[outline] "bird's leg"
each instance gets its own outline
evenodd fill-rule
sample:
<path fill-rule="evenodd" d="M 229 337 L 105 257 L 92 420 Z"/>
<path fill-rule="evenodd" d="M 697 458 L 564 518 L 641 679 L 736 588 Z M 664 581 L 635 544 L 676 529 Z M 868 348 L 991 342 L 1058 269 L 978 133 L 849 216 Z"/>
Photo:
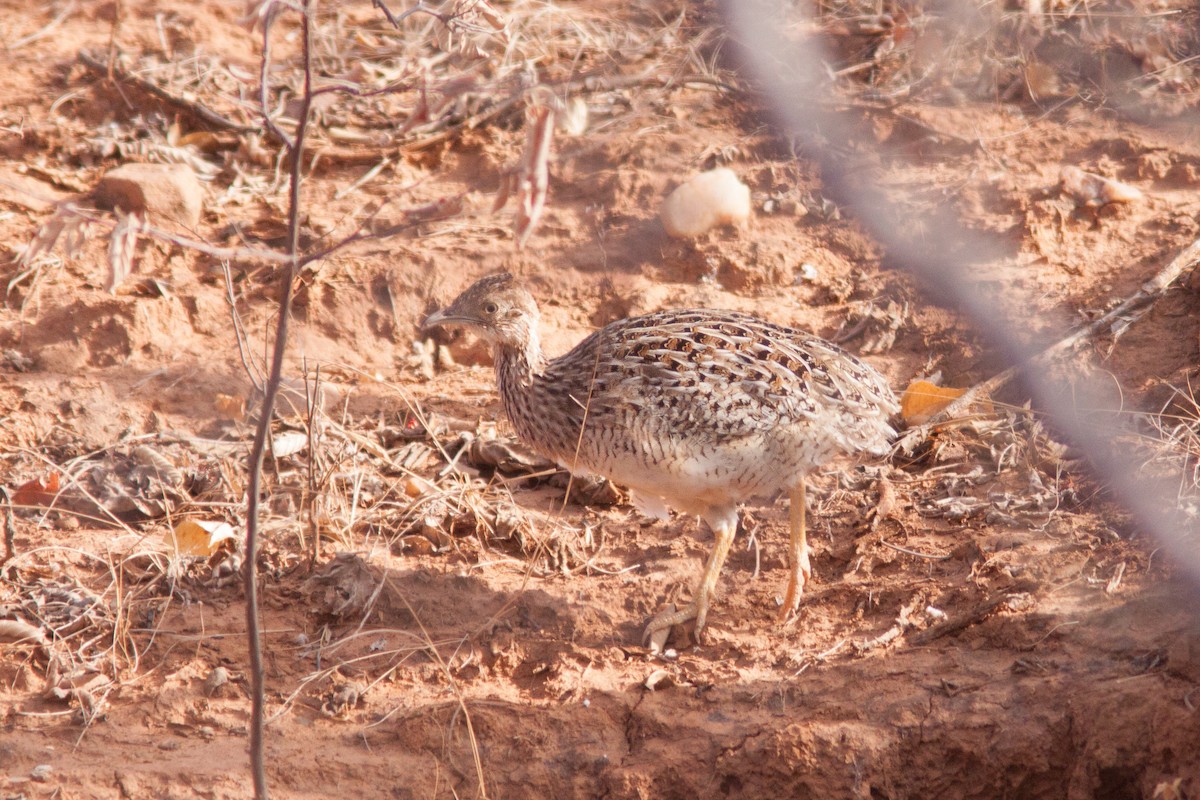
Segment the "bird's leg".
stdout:
<path fill-rule="evenodd" d="M 714 523 L 710 520 L 715 539 L 715 544 L 691 604 L 681 611 L 655 619 L 647 626 L 642 641 L 649 640 L 655 633 L 693 619 L 695 623 L 693 638 L 698 642 L 704 626 L 710 597 L 714 593 L 719 574 L 731 548 L 737 526 L 737 517 L 735 512 Z"/>
<path fill-rule="evenodd" d="M 789 519 L 790 523 L 789 564 L 789 581 L 783 604 L 780 610 L 779 621 L 785 621 L 797 608 L 804 586 L 811 577 L 811 570 L 806 532 L 805 483 L 803 478 L 797 488 L 790 493 Z"/>

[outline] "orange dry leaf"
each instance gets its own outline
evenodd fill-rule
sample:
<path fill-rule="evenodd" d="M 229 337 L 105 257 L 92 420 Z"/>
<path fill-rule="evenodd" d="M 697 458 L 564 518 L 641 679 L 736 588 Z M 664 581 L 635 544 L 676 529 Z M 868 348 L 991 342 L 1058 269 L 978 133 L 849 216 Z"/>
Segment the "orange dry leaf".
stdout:
<path fill-rule="evenodd" d="M 192 520 L 183 520 L 172 529 L 165 531 L 164 541 L 180 556 L 211 556 L 219 550 L 231 551 L 236 549 L 237 543 L 236 535 L 231 525 L 222 521 Z"/>
<path fill-rule="evenodd" d="M 967 389 L 944 388 L 927 381 L 915 381 L 906 388 L 901 398 L 901 414 L 906 423 L 910 426 L 923 424 L 955 400 L 966 393 Z"/>
<path fill-rule="evenodd" d="M 16 506 L 44 506 L 52 503 L 60 491 L 60 472 L 52 471 L 43 479 L 33 479 L 21 485 L 12 496 L 12 503 Z"/>
<path fill-rule="evenodd" d="M 221 413 L 226 418 L 234 420 L 243 420 L 246 415 L 246 402 L 245 398 L 239 395 L 232 395 L 217 393 L 214 399 L 214 405 L 217 411 Z"/>

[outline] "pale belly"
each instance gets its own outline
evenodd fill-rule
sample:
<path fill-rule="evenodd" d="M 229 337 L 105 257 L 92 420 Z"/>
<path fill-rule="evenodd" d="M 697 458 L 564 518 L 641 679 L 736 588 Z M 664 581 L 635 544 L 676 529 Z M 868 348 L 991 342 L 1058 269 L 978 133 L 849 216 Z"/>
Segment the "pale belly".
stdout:
<path fill-rule="evenodd" d="M 794 489 L 803 481 L 805 474 L 834 455 L 834 450 L 825 443 L 812 441 L 782 449 L 771 437 L 760 436 L 706 448 L 664 448 L 649 444 L 637 451 L 613 451 L 584 442 L 577 458 L 558 459 L 563 466 L 574 473 L 600 475 L 630 490 L 639 509 L 650 516 L 664 517 L 666 506 L 682 513 L 706 516 L 710 510 L 728 508 L 755 498 L 770 498 L 782 491 Z"/>

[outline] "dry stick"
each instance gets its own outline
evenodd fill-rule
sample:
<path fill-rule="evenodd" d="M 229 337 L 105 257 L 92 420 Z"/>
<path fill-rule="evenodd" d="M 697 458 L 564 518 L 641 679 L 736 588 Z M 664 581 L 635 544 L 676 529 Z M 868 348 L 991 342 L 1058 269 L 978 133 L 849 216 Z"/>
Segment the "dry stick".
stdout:
<path fill-rule="evenodd" d="M 249 336 L 246 332 L 237 307 L 237 297 L 234 291 L 234 284 L 228 261 L 223 259 L 221 265 L 226 291 L 226 300 L 229 305 L 230 315 L 235 335 L 239 356 L 244 369 L 256 391 L 263 392 L 260 367 L 255 361 L 249 347 Z"/>
<path fill-rule="evenodd" d="M 560 84 L 548 83 L 544 85 L 566 96 L 636 87 L 658 87 L 667 89 L 695 84 L 711 85 L 724 91 L 735 91 L 736 87 L 699 74 L 678 77 L 641 75 L 612 77 L 594 76 L 570 80 Z M 522 86 L 519 90 L 470 117 L 449 125 L 423 138 L 396 142 L 388 155 L 394 155 L 420 151 L 473 129 L 500 116 L 523 101 L 530 87 Z M 377 157 L 373 154 L 366 154 L 350 148 L 324 146 L 319 151 L 320 157 L 343 164 L 370 163 Z M 366 92 L 353 90 L 348 86 L 321 87 L 320 92 L 338 91 L 358 97 L 391 91 L 394 87 Z"/>
<path fill-rule="evenodd" d="M 260 63 L 260 105 L 264 124 L 269 132 L 289 151 L 294 160 L 298 160 L 299 150 L 295 141 L 275 123 L 270 111 L 268 91 L 271 55 L 269 31 L 280 8 L 273 4 L 268 7 L 268 11 L 264 20 L 263 53 Z M 306 81 L 305 94 L 302 100 L 302 112 L 307 110 L 312 101 L 311 87 Z M 298 140 L 307 121 L 302 114 L 297 124 L 296 136 Z M 306 35 L 304 46 L 304 57 L 307 63 L 309 42 Z"/>
<path fill-rule="evenodd" d="M 269 795 L 266 781 L 264 744 L 265 704 L 264 673 L 259 619 L 256 559 L 259 506 L 263 459 L 275 405 L 280 386 L 296 277 L 299 271 L 299 210 L 303 162 L 301 156 L 312 103 L 312 16 L 316 0 L 301 0 L 302 50 L 304 86 L 294 139 L 287 148 L 290 160 L 288 253 L 291 259 L 281 278 L 278 319 L 273 349 L 271 370 L 266 385 L 253 445 L 249 458 L 245 584 L 247 625 L 252 689 L 252 716 L 250 730 L 250 753 L 256 799 L 266 800 Z M 269 36 L 274 14 L 269 14 L 264 25 L 263 78 L 268 75 L 266 63 L 269 52 Z M 269 109 L 264 105 L 261 112 L 269 126 Z"/>
<path fill-rule="evenodd" d="M 310 264 L 324 259 L 353 243 L 386 238 L 427 223 L 454 216 L 461 212 L 466 191 L 456 195 L 411 208 L 402 210 L 403 217 L 400 222 L 386 226 L 375 223 L 375 218 L 383 209 L 383 204 L 365 217 L 354 232 L 322 249 L 299 256 L 297 266 L 303 268 Z M 144 223 L 139 230 L 139 234 L 205 254 L 222 261 L 263 261 L 271 264 L 290 265 L 293 259 L 291 255 L 270 250 L 247 247 L 218 247 Z M 70 202 L 57 203 L 59 209 L 92 223 L 112 227 L 113 223 L 108 216 Z M 0 185 L 12 185 L 0 179 Z"/>
<path fill-rule="evenodd" d="M 139 232 L 143 235 L 208 255 L 217 260 L 240 261 L 263 261 L 275 264 L 288 264 L 291 260 L 290 256 L 270 250 L 246 247 L 218 247 L 150 225 L 143 225 Z M 110 216 L 72 202 L 57 203 L 58 208 L 91 223 L 112 227 L 113 223 Z M 0 180 L 0 184 L 12 185 Z M 85 195 L 82 199 L 86 201 L 89 196 Z"/>
<path fill-rule="evenodd" d="M 962 614 L 918 632 L 908 637 L 909 644 L 918 646 L 927 644 L 941 637 L 958 633 L 981 622 L 1005 604 L 1023 594 L 1032 594 L 1040 588 L 1036 581 L 1024 580 L 1017 583 Z"/>
<path fill-rule="evenodd" d="M 3 501 L 5 506 L 4 532 L 5 552 L 4 558 L 0 559 L 0 564 L 7 562 L 15 556 L 15 538 L 16 532 L 12 501 L 7 491 L 4 487 L 0 486 L 0 497 Z"/>
<path fill-rule="evenodd" d="M 107 63 L 105 73 L 108 81 L 113 83 L 115 66 L 118 52 L 117 45 L 117 39 L 121 27 L 123 12 L 123 7 L 122 0 L 115 0 L 114 5 L 114 12 L 113 23 L 110 30 L 110 35 L 107 58 Z"/>
<path fill-rule="evenodd" d="M 1142 316 L 1157 299 L 1186 271 L 1200 262 L 1200 239 L 1196 239 L 1181 251 L 1162 269 L 1132 295 L 1108 312 L 1085 325 L 1032 358 L 1029 363 L 1043 362 L 1070 350 L 1107 328 L 1117 336 L 1127 327 Z M 935 427 L 962 413 L 978 398 L 993 393 L 1016 375 L 1019 368 L 1014 366 L 972 387 L 925 423 L 908 431 L 897 442 L 896 447 L 909 453 L 916 444 L 926 439 Z M 1123 323 L 1122 328 L 1117 330 L 1118 323 Z"/>
<path fill-rule="evenodd" d="M 256 127 L 239 124 L 197 102 L 174 95 L 158 86 L 152 82 L 112 65 L 111 76 L 109 65 L 101 62 L 82 50 L 77 56 L 78 62 L 91 72 L 102 77 L 107 77 L 115 81 L 131 84 L 149 94 L 189 113 L 218 128 L 241 133 L 255 131 Z"/>
<path fill-rule="evenodd" d="M 710 85 L 723 91 L 735 91 L 737 87 L 705 75 L 660 76 L 643 73 L 635 76 L 591 76 L 573 79 L 561 84 L 546 84 L 552 88 L 568 96 L 578 93 L 608 91 L 624 88 L 657 86 L 666 89 L 694 84 Z M 188 112 L 214 127 L 239 133 L 259 131 L 258 127 L 237 123 L 196 101 L 175 95 L 150 81 L 113 66 L 112 76 L 114 80 L 130 84 L 161 100 Z M 394 153 L 384 154 L 389 156 L 405 152 L 420 151 L 494 119 L 523 101 L 527 89 L 523 89 L 471 116 L 422 139 L 396 143 Z M 355 149 L 323 145 L 316 153 L 322 158 L 340 163 L 357 163 L 378 158 L 377 154 L 365 155 Z M 341 93 L 357 97 L 368 97 L 412 88 L 405 84 L 397 84 L 374 90 L 362 90 L 342 85 L 324 86 L 314 90 L 314 94 Z M 276 124 L 267 111 L 267 99 L 264 91 L 260 96 L 266 131 L 272 137 L 289 147 L 292 138 Z M 107 77 L 110 66 L 81 51 L 77 57 L 80 64 L 95 74 Z M 265 77 L 260 70 L 260 86 L 266 86 Z M 269 62 L 269 49 L 263 52 Z"/>
<path fill-rule="evenodd" d="M 303 503 L 312 540 L 309 570 L 310 575 L 315 569 L 320 555 L 319 544 L 319 528 L 316 511 L 318 482 L 316 478 L 318 445 L 317 438 L 314 432 L 322 409 L 318 407 L 321 388 L 320 364 L 317 364 L 313 381 L 308 380 L 307 366 L 304 371 L 305 398 L 307 405 L 306 431 L 308 443 L 307 496 Z"/>
<path fill-rule="evenodd" d="M 5 46 L 6 53 L 11 53 L 33 42 L 48 36 L 53 29 L 57 27 L 76 10 L 76 3 L 72 0 L 62 7 L 57 15 L 44 27 Z"/>

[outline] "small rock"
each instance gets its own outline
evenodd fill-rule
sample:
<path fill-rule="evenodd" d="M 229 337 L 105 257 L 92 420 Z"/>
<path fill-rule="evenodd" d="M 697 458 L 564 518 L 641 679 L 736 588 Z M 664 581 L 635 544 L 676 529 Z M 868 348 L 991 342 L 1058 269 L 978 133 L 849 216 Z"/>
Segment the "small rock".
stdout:
<path fill-rule="evenodd" d="M 819 273 L 816 267 L 810 263 L 804 261 L 800 266 L 793 281 L 797 284 L 814 281 L 819 277 Z"/>
<path fill-rule="evenodd" d="M 697 236 L 716 226 L 726 224 L 741 224 L 749 218 L 751 211 L 750 189 L 741 182 L 732 170 L 722 167 L 698 175 L 676 188 L 664 201 L 660 214 L 662 224 L 670 236 L 680 238 Z"/>
<path fill-rule="evenodd" d="M 1072 196 L 1079 205 L 1091 207 L 1098 207 L 1114 203 L 1127 203 L 1140 200 L 1143 196 L 1142 192 L 1135 187 L 1097 174 L 1086 172 L 1076 166 L 1065 166 L 1061 172 L 1061 186 L 1064 192 Z"/>
<path fill-rule="evenodd" d="M 225 667 L 217 666 L 210 672 L 205 681 L 205 694 L 211 697 L 215 695 L 229 682 L 230 678 L 228 671 Z"/>
<path fill-rule="evenodd" d="M 158 164 L 130 163 L 115 168 L 102 177 L 93 192 L 93 197 L 100 208 L 110 209 L 119 208 L 128 213 L 145 214 L 151 223 L 165 221 L 174 222 L 190 229 L 198 225 L 202 213 L 204 192 L 202 186 L 191 168 L 183 164 Z"/>
<path fill-rule="evenodd" d="M 779 212 L 798 217 L 802 217 L 808 214 L 808 209 L 804 204 L 793 198 L 783 198 L 779 203 Z"/>
<path fill-rule="evenodd" d="M 52 766 L 47 764 L 41 764 L 33 768 L 30 773 L 30 778 L 36 782 L 46 782 L 49 778 L 53 770 Z"/>
<path fill-rule="evenodd" d="M 675 685 L 674 679 L 667 671 L 660 669 L 656 669 L 649 674 L 643 684 L 646 689 L 653 691 L 669 688 Z"/>

